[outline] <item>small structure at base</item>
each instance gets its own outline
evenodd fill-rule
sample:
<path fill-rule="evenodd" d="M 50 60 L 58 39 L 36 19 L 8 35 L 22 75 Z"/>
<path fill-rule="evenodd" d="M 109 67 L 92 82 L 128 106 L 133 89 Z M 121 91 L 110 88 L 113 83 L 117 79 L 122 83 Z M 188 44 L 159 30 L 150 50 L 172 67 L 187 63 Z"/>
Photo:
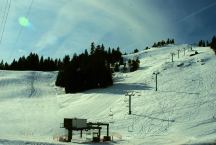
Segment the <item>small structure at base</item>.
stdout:
<path fill-rule="evenodd" d="M 93 123 L 91 122 L 87 123 L 87 119 L 70 118 L 64 118 L 64 122 L 61 126 L 61 128 L 64 128 L 68 130 L 68 138 L 67 142 L 71 142 L 72 138 L 72 135 L 73 131 L 80 131 L 80 137 L 82 138 L 83 129 L 85 131 L 86 131 L 94 129 L 94 130 L 98 130 L 98 132 L 95 132 L 93 135 L 93 140 L 91 141 L 96 142 L 100 142 L 101 131 L 102 127 L 100 126 L 106 126 L 107 130 L 107 136 L 104 136 L 103 141 L 111 141 L 111 137 L 109 135 L 109 124 L 107 123 L 100 123 L 102 122 Z"/>

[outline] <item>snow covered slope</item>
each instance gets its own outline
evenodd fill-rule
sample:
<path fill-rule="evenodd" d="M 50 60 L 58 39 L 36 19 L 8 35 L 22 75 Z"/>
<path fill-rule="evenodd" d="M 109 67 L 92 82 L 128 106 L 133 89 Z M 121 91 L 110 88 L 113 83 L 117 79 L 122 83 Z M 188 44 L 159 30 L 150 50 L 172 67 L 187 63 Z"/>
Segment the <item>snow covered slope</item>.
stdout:
<path fill-rule="evenodd" d="M 115 83 L 113 86 L 103 89 L 97 89 L 75 94 L 63 94 L 63 90 L 54 86 L 56 72 L 47 73 L 43 72 L 26 72 L 0 71 L 0 87 L 1 91 L 0 96 L 0 143 L 4 144 L 2 139 L 28 140 L 34 142 L 29 144 L 36 144 L 35 142 L 41 142 L 59 143 L 54 140 L 58 137 L 67 133 L 59 127 L 65 117 L 70 117 L 85 118 L 93 122 L 109 122 L 111 135 L 114 136 L 114 141 L 109 144 L 138 145 L 144 145 L 142 144 L 155 145 L 160 144 L 169 145 L 192 144 L 214 142 L 216 138 L 216 92 L 215 88 L 216 84 L 216 68 L 216 57 L 210 48 L 206 47 L 194 47 L 192 51 L 189 45 L 185 44 L 160 48 L 154 48 L 125 56 L 126 59 L 139 57 L 141 62 L 139 71 L 129 73 L 116 73 L 114 77 Z M 128 96 L 124 96 L 128 92 L 134 92 L 136 96 L 132 96 L 132 115 L 128 115 Z M 89 131 L 81 141 L 77 135 L 71 144 L 81 143 L 90 138 Z M 156 71 L 160 73 L 158 76 L 158 92 L 155 91 L 155 77 L 152 73 Z M 172 62 L 170 53 L 175 53 L 174 62 Z M 199 54 L 191 56 L 196 50 Z M 179 59 L 177 54 L 178 50 L 180 50 Z M 13 144 L 17 143 L 16 140 Z"/>
<path fill-rule="evenodd" d="M 41 136 L 49 134 L 53 132 L 54 124 L 59 125 L 56 119 L 56 115 L 58 111 L 58 105 L 56 99 L 56 91 L 54 88 L 54 83 L 56 75 L 55 71 L 54 73 L 37 72 L 26 72 L 4 71 L 0 71 L 0 91 L 1 89 L 0 98 L 0 138 L 27 138 L 28 136 L 32 136 L 36 135 Z"/>

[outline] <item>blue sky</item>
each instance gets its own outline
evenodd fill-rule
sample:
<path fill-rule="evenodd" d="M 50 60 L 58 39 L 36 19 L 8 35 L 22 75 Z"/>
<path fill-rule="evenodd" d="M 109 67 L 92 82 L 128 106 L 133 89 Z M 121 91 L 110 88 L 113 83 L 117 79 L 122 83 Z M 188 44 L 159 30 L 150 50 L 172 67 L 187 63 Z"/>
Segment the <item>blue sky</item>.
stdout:
<path fill-rule="evenodd" d="M 216 0 L 32 0 L 17 0 L 11 0 L 11 4 L 8 15 L 0 47 L 0 58 L 10 62 L 14 58 L 29 54 L 31 52 L 35 52 L 45 56 L 58 57 L 62 57 L 66 54 L 80 53 L 89 48 L 92 41 L 98 44 L 102 43 L 108 47 L 119 47 L 124 51 L 130 52 L 136 48 L 142 49 L 147 46 L 151 46 L 153 42 L 169 38 L 175 38 L 177 43 L 191 43 L 196 42 L 201 39 L 210 40 L 216 33 L 215 17 L 216 15 Z M 4 13 L 6 6 L 7 0 L 0 0 L 0 35 L 3 30 Z M 28 17 L 30 25 L 26 27 L 22 27 L 18 21 L 20 17 Z"/>

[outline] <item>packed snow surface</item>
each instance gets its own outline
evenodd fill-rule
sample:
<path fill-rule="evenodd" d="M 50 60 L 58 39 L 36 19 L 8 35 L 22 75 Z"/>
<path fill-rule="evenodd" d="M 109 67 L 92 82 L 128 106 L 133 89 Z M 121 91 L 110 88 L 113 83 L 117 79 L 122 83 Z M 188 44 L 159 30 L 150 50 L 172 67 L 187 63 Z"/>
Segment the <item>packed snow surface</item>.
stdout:
<path fill-rule="evenodd" d="M 63 129 L 59 127 L 64 118 L 84 118 L 91 122 L 105 122 L 110 123 L 110 135 L 113 136 L 114 141 L 104 144 L 141 145 L 171 145 L 213 143 L 216 139 L 216 92 L 215 88 L 216 84 L 216 57 L 211 49 L 207 47 L 193 47 L 186 45 L 175 45 L 159 48 L 153 48 L 124 56 L 125 60 L 139 58 L 141 62 L 139 70 L 129 73 L 114 73 L 114 85 L 104 89 L 96 89 L 74 94 L 64 94 L 64 90 L 54 86 L 57 72 L 14 71 L 0 71 L 0 145 L 25 144 L 66 144 L 58 142 L 57 139 L 68 133 Z M 79 132 L 76 132 L 72 142 L 67 144 L 90 144 L 91 132 L 84 132 L 83 138 L 79 139 Z M 124 94 L 133 92 L 135 94 L 132 98 L 132 114 L 128 116 L 128 97 Z M 159 72 L 158 77 L 158 91 L 155 91 L 155 77 L 154 72 Z M 174 62 L 172 62 L 170 53 L 175 53 L 174 58 Z M 103 128 L 102 134 L 105 135 L 107 128 Z M 180 54 L 178 59 L 178 49 Z M 189 56 L 195 54 L 197 50 L 197 55 Z"/>

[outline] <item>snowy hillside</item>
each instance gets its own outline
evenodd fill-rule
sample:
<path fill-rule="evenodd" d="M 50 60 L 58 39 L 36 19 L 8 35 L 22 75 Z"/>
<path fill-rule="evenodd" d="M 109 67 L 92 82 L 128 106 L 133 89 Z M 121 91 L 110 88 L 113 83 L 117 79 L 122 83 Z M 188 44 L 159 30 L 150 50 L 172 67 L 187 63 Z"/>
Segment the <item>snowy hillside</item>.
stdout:
<path fill-rule="evenodd" d="M 109 144 L 136 145 L 141 145 L 145 144 L 152 145 L 162 144 L 167 145 L 173 145 L 203 143 L 214 142 L 216 139 L 216 92 L 215 88 L 216 84 L 216 57 L 211 49 L 207 47 L 194 47 L 192 51 L 187 44 L 160 48 L 153 48 L 134 54 L 124 56 L 126 59 L 139 57 L 141 62 L 139 71 L 129 73 L 116 73 L 114 77 L 115 82 L 113 86 L 105 89 L 97 89 L 75 94 L 64 94 L 63 90 L 54 86 L 56 76 L 57 72 L 30 72 L 0 71 L 0 144 L 27 144 L 23 141 L 29 141 L 28 144 L 38 144 L 35 142 L 43 142 L 61 144 L 55 140 L 57 137 L 66 134 L 65 130 L 59 127 L 65 117 L 70 117 L 85 118 L 93 122 L 109 122 L 111 135 L 114 137 L 114 141 Z M 128 92 L 134 92 L 136 96 L 132 96 L 132 115 L 128 115 L 128 96 L 124 96 Z M 90 138 L 89 133 L 85 133 L 84 138 L 80 140 L 78 134 L 70 144 L 80 144 Z M 158 92 L 155 91 L 155 77 L 152 73 L 159 72 L 158 79 Z M 174 62 L 171 62 L 171 53 L 175 53 Z M 191 56 L 196 50 L 199 54 Z M 176 51 L 180 50 L 179 59 Z"/>

